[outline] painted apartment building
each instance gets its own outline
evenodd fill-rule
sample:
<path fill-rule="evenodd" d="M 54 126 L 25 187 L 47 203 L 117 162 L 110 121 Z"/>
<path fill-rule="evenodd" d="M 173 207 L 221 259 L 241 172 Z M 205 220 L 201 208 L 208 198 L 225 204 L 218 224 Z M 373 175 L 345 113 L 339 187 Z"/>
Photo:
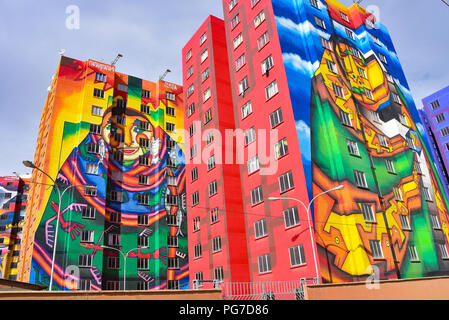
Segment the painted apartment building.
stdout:
<path fill-rule="evenodd" d="M 43 110 L 36 147 L 34 165 L 49 175 L 33 170 L 25 223 L 18 280 L 48 286 L 51 274 L 53 249 L 56 250 L 53 279 L 53 290 L 123 290 L 126 278 L 126 290 L 177 289 L 188 285 L 187 230 L 185 220 L 185 179 L 183 135 L 177 134 L 177 129 L 182 129 L 184 120 L 183 91 L 181 86 L 164 81 L 152 82 L 117 72 L 114 66 L 91 60 L 82 61 L 62 56 Z M 61 204 L 53 180 L 64 193 Z M 59 229 L 57 222 L 58 205 L 60 209 Z"/>
<path fill-rule="evenodd" d="M 17 275 L 22 235 L 22 231 L 26 209 L 29 186 L 29 176 L 9 176 L 7 177 L 0 177 L 0 278 L 8 280 L 16 280 Z"/>
<path fill-rule="evenodd" d="M 223 0 L 225 40 L 221 38 L 221 32 L 210 27 L 211 21 L 216 21 L 216 29 L 222 28 L 216 18 L 209 18 L 183 49 L 184 88 L 193 92 L 185 101 L 187 124 L 190 104 L 204 97 L 192 116 L 201 119 L 211 116 L 215 127 L 222 127 L 220 109 L 228 109 L 229 101 L 222 107 L 219 100 L 230 85 L 234 123 L 227 122 L 243 132 L 243 140 L 237 146 L 244 145 L 239 184 L 226 186 L 224 178 L 219 183 L 218 196 L 203 190 L 215 179 L 214 173 L 206 172 L 207 162 L 203 161 L 198 170 L 203 172 L 201 187 L 187 180 L 187 193 L 189 233 L 200 232 L 189 242 L 190 264 L 196 273 L 203 271 L 203 278 L 220 280 L 222 275 L 211 272 L 224 263 L 224 281 L 235 281 L 230 258 L 224 262 L 214 259 L 214 239 L 218 236 L 228 244 L 233 237 L 223 229 L 214 230 L 207 218 L 197 227 L 198 218 L 203 216 L 217 204 L 208 204 L 215 197 L 225 204 L 217 209 L 225 216 L 243 215 L 249 276 L 247 281 L 286 280 L 317 277 L 322 282 L 364 281 L 375 272 L 381 279 L 409 278 L 448 274 L 449 270 L 448 239 L 448 201 L 428 148 L 418 131 L 419 117 L 404 74 L 387 29 L 359 4 L 347 7 L 334 0 Z M 226 42 L 230 81 L 211 78 L 204 86 L 199 77 L 208 66 L 223 62 L 225 57 L 213 44 Z M 242 201 L 242 212 L 226 210 L 225 191 L 231 189 L 234 201 Z M 193 259 L 195 247 L 199 243 L 202 248 L 202 257 Z M 218 83 L 224 90 L 207 92 Z M 186 165 L 186 175 L 190 176 L 194 166 Z M 195 147 L 194 153 L 202 154 L 203 148 Z M 234 226 L 240 229 L 242 221 L 238 218 Z M 210 101 L 203 100 L 206 93 L 211 95 Z M 310 236 L 309 221 L 314 225 Z M 310 216 L 307 207 L 312 200 Z"/>
<path fill-rule="evenodd" d="M 434 159 L 436 160 L 435 163 L 443 183 L 447 196 L 449 193 L 449 124 L 449 86 L 436 92 L 422 100 L 423 105 L 423 109 L 419 110 L 419 113 L 430 145 L 430 149 Z"/>

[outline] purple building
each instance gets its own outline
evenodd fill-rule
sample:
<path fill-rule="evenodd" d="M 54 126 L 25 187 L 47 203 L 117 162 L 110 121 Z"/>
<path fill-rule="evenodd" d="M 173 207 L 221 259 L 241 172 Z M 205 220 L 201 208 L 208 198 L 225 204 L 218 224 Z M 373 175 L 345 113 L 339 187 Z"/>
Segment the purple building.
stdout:
<path fill-rule="evenodd" d="M 445 188 L 446 194 L 449 195 L 449 143 L 449 86 L 423 99 L 424 109 L 420 110 L 420 114 L 430 146 L 431 151 L 434 158 L 439 173 Z"/>

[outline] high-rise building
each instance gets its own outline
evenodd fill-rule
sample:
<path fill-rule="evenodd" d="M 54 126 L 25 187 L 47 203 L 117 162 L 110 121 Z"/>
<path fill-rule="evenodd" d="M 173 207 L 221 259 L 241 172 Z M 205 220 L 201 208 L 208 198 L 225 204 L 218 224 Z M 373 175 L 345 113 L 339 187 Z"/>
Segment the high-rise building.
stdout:
<path fill-rule="evenodd" d="M 125 281 L 127 290 L 171 289 L 183 288 L 188 284 L 185 191 L 183 135 L 177 132 L 184 127 L 183 87 L 164 81 L 152 82 L 117 72 L 114 66 L 90 60 L 84 61 L 62 57 L 52 83 L 42 114 L 33 164 L 42 171 L 34 169 L 24 231 L 18 280 L 36 284 L 49 285 L 53 263 L 52 255 L 56 248 L 53 278 L 53 290 L 123 290 Z M 63 196 L 60 202 L 58 189 Z"/>
<path fill-rule="evenodd" d="M 241 196 L 243 210 L 235 213 L 220 206 L 226 216 L 244 215 L 248 264 L 250 272 L 249 281 L 287 280 L 316 277 L 323 282 L 363 281 L 374 274 L 381 279 L 412 278 L 449 273 L 448 234 L 444 227 L 449 222 L 447 198 L 431 157 L 417 127 L 419 117 L 405 77 L 387 29 L 370 13 L 357 4 L 347 7 L 335 0 L 222 0 L 223 4 L 230 86 L 235 129 L 243 131 L 243 138 L 237 146 L 243 145 L 243 162 L 240 166 L 239 186 L 221 179 L 219 192 L 235 189 L 232 200 L 239 201 Z M 219 33 L 203 25 L 183 50 L 184 86 L 195 94 L 186 97 L 186 118 L 191 101 L 202 96 L 213 83 L 203 84 L 198 78 L 205 68 L 225 59 L 218 49 L 207 52 L 201 47 L 205 43 L 222 42 Z M 214 175 L 204 170 L 208 165 L 204 160 L 197 170 L 203 172 L 201 187 L 187 180 L 188 224 L 194 227 L 201 210 L 213 210 L 204 191 L 199 194 L 207 198 L 197 207 L 195 193 L 214 181 Z M 219 236 L 229 242 L 232 235 L 223 230 L 214 230 L 205 223 L 201 228 L 202 257 L 213 255 L 214 239 Z M 221 279 L 209 271 L 218 266 L 211 260 L 200 262 L 192 261 L 194 247 L 190 243 L 191 261 L 210 277 Z M 230 107 L 220 104 L 221 92 L 211 91 L 212 113 Z M 204 98 L 196 110 L 198 119 L 211 116 L 207 102 Z M 214 125 L 220 127 L 220 114 L 211 114 L 217 119 Z M 232 272 L 224 275 L 226 281 L 234 281 Z M 187 177 L 195 169 L 187 165 Z M 200 155 L 204 149 L 198 147 L 193 150 Z M 228 81 L 220 79 L 220 85 L 226 87 Z M 232 261 L 228 260 L 227 269 L 232 270 Z M 187 78 L 192 71 L 196 76 Z M 222 193 L 218 198 L 227 200 Z"/>
<path fill-rule="evenodd" d="M 449 87 L 446 87 L 423 99 L 423 109 L 419 110 L 419 113 L 430 145 L 430 149 L 434 159 L 436 159 L 435 163 L 443 183 L 447 195 L 449 195 Z"/>
<path fill-rule="evenodd" d="M 17 267 L 18 267 L 22 235 L 22 231 L 26 209 L 29 186 L 29 176 L 10 176 L 8 177 L 0 177 L 0 278 L 11 280 L 16 280 L 17 276 Z"/>

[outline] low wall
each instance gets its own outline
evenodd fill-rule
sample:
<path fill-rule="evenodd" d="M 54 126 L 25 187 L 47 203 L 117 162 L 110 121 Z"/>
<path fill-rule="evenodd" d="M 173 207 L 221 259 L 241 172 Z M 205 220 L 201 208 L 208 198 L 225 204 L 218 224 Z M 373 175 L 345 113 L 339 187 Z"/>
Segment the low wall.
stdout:
<path fill-rule="evenodd" d="M 435 277 L 431 278 L 411 279 L 382 281 L 378 283 L 376 288 L 374 283 L 370 283 L 371 290 L 368 288 L 367 283 L 363 282 L 339 284 L 312 285 L 307 287 L 305 293 L 306 300 L 449 300 L 449 277 Z"/>
<path fill-rule="evenodd" d="M 140 291 L 66 291 L 62 292 L 55 291 L 51 292 L 45 291 L 6 291 L 0 292 L 0 300 L 222 300 L 222 294 L 221 290 L 213 289 L 215 290 L 188 290 Z"/>

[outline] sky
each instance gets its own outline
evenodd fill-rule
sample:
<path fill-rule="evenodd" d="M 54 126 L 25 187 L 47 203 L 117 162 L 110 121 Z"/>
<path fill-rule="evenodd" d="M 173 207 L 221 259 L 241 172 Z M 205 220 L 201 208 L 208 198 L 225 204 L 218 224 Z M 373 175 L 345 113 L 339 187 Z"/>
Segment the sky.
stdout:
<path fill-rule="evenodd" d="M 58 50 L 65 49 L 66 56 L 82 60 L 92 59 L 110 64 L 119 52 L 124 56 L 116 65 L 117 71 L 155 82 L 169 68 L 172 72 L 165 77 L 167 81 L 182 84 L 182 65 L 181 50 L 197 29 L 210 14 L 223 18 L 221 0 L 121 0 L 102 1 L 98 0 L 0 0 L 0 61 L 3 73 L 0 89 L 1 100 L 0 151 L 0 176 L 30 173 L 22 164 L 22 160 L 33 160 L 39 122 L 51 80 L 59 61 Z M 377 6 L 380 22 L 388 28 L 418 108 L 422 106 L 421 99 L 449 85 L 449 71 L 448 54 L 449 50 L 448 31 L 449 7 L 439 0 L 364 0 L 362 6 Z M 66 13 L 66 8 L 73 5 L 79 8 L 79 29 L 67 28 L 66 21 L 73 12 Z M 346 5 L 351 5 L 353 0 L 340 0 Z"/>

